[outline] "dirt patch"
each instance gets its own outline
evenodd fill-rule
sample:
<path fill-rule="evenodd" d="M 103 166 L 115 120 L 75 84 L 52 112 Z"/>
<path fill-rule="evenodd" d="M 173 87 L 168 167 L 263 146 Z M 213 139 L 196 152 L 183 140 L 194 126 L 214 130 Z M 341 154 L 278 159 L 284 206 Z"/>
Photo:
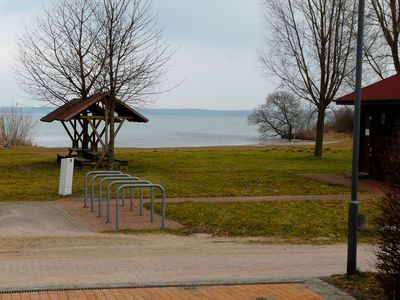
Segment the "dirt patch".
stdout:
<path fill-rule="evenodd" d="M 301 176 L 322 182 L 331 184 L 335 184 L 342 185 L 347 187 L 351 187 L 352 179 L 344 174 L 298 174 Z M 376 194 L 381 195 L 385 193 L 390 190 L 390 186 L 388 183 L 381 181 L 370 179 L 359 179 L 359 187 L 360 191 L 372 192 Z"/>

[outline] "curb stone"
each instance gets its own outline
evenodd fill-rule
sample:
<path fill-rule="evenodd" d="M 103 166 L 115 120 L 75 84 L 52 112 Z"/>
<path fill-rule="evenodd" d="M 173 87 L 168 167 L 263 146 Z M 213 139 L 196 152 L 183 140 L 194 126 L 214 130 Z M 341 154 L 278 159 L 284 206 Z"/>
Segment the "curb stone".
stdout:
<path fill-rule="evenodd" d="M 311 279 L 304 282 L 305 286 L 311 289 L 320 295 L 328 300 L 356 300 L 356 299 L 345 292 L 337 288 L 318 278 L 314 278 L 316 279 Z"/>

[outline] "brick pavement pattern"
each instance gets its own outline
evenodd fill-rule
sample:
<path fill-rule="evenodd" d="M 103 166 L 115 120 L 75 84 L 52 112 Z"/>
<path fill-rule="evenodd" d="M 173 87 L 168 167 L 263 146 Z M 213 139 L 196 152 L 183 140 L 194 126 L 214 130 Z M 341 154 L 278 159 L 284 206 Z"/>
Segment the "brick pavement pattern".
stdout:
<path fill-rule="evenodd" d="M 303 245 L 269 244 L 262 239 L 251 238 L 247 239 L 182 237 L 166 235 L 127 235 L 84 233 L 36 236 L 30 233 L 25 235 L 6 236 L 2 235 L 0 239 L 0 290 L 4 291 L 33 289 L 38 288 L 46 289 L 122 287 L 186 284 L 190 285 L 212 283 L 238 283 L 249 282 L 254 283 L 291 282 L 310 278 L 344 273 L 346 269 L 346 245 L 331 245 L 323 246 Z M 373 257 L 369 247 L 359 245 L 358 266 L 363 271 L 372 271 Z"/>
<path fill-rule="evenodd" d="M 115 218 L 116 210 L 115 201 L 110 201 L 110 219 L 111 223 L 106 223 L 106 201 L 103 201 L 102 210 L 102 217 L 98 218 L 98 212 L 97 202 L 96 205 L 95 212 L 91 212 L 90 208 L 83 208 L 83 202 L 75 199 L 62 199 L 55 202 L 57 205 L 67 212 L 70 216 L 89 230 L 93 232 L 102 232 L 115 229 Z M 120 207 L 120 229 L 132 229 L 136 230 L 149 229 L 156 229 L 161 227 L 161 216 L 157 214 L 154 215 L 154 222 L 150 222 L 150 211 L 144 208 L 142 217 L 139 213 L 138 201 L 136 200 L 132 211 L 130 211 L 129 204 L 129 198 L 125 206 L 126 207 Z M 171 229 L 178 229 L 184 226 L 172 220 L 166 219 L 166 228 Z"/>
<path fill-rule="evenodd" d="M 71 291 L 56 291 L 8 294 L 0 294 L 0 300 L 21 300 L 26 299 L 49 300 L 70 299 L 89 300 L 102 299 L 113 300 L 126 299 L 139 300 L 139 299 L 146 300 L 160 299 L 167 300 L 177 300 L 182 299 L 193 300 L 197 299 L 206 300 L 254 300 L 258 299 L 273 300 L 323 300 L 324 298 L 302 284 L 264 284 L 262 285 L 248 285 L 226 286 L 178 288 L 177 287 L 159 288 L 116 289 L 81 290 Z"/>

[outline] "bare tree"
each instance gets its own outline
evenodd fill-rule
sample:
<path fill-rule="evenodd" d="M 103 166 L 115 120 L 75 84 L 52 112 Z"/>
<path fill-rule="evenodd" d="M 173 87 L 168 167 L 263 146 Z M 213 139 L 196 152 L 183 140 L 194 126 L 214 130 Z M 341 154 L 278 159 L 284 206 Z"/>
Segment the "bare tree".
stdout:
<path fill-rule="evenodd" d="M 84 99 L 97 92 L 104 92 L 109 94 L 105 112 L 106 151 L 110 169 L 113 167 L 115 138 L 114 116 L 116 99 L 133 104 L 145 102 L 149 96 L 162 92 L 159 87 L 168 69 L 171 55 L 168 45 L 161 39 L 161 32 L 157 28 L 156 16 L 151 13 L 151 0 L 61 0 L 54 4 L 52 8 L 46 11 L 43 18 L 38 19 L 35 27 L 28 27 L 18 43 L 19 47 L 18 58 L 20 64 L 16 71 L 25 90 L 36 99 L 58 105 L 66 103 L 73 98 Z M 83 120 L 84 140 L 88 141 L 88 120 Z"/>
<path fill-rule="evenodd" d="M 256 108 L 248 117 L 248 124 L 257 126 L 262 137 L 268 137 L 280 135 L 289 139 L 289 141 L 292 139 L 294 130 L 296 130 L 303 113 L 300 103 L 292 94 L 284 91 L 277 91 L 268 96 L 265 103 Z"/>
<path fill-rule="evenodd" d="M 68 102 L 73 98 L 84 98 L 100 88 L 98 80 L 104 69 L 105 58 L 101 51 L 98 41 L 100 32 L 100 25 L 92 12 L 96 2 L 92 0 L 62 0 L 54 3 L 50 9 L 44 11 L 44 15 L 37 19 L 35 24 L 26 28 L 24 34 L 18 39 L 18 50 L 17 57 L 19 64 L 16 69 L 19 80 L 27 93 L 39 101 L 44 101 L 59 106 Z"/>
<path fill-rule="evenodd" d="M 314 155 L 321 156 L 323 147 L 324 125 L 326 110 L 342 87 L 346 78 L 352 75 L 354 67 L 354 57 L 353 36 L 355 21 L 356 1 L 348 0 L 263 0 L 262 5 L 264 9 L 266 22 L 268 22 L 272 35 L 267 41 L 267 49 L 260 54 L 261 63 L 266 69 L 269 75 L 276 76 L 284 87 L 288 88 L 300 98 L 308 101 L 317 109 L 316 139 Z"/>
<path fill-rule="evenodd" d="M 389 75 L 395 73 L 400 73 L 400 0 L 370 0 L 368 8 L 368 12 L 366 20 L 366 34 L 364 50 L 366 59 L 372 69 L 382 80 Z"/>
<path fill-rule="evenodd" d="M 18 39 L 18 50 L 17 57 L 19 64 L 16 69 L 19 80 L 27 93 L 39 101 L 44 101 L 57 106 L 67 103 L 74 98 L 85 99 L 102 88 L 101 76 L 104 71 L 105 59 L 105 54 L 102 50 L 99 40 L 101 31 L 100 23 L 93 13 L 93 9 L 96 4 L 94 0 L 60 0 L 59 2 L 55 2 L 51 8 L 45 11 L 43 16 L 37 19 L 35 25 L 27 27 L 24 34 Z M 87 120 L 83 120 L 83 147 L 87 149 L 89 140 Z"/>
<path fill-rule="evenodd" d="M 113 168 L 114 152 L 114 114 L 116 98 L 129 103 L 136 103 L 145 101 L 149 95 L 153 95 L 162 92 L 159 88 L 168 69 L 171 55 L 169 48 L 161 36 L 161 32 L 157 28 L 156 17 L 151 13 L 151 0 L 101 0 L 95 12 L 102 29 L 101 42 L 106 58 L 106 65 L 104 75 L 104 87 L 109 93 L 108 113 L 109 117 L 109 131 L 108 154 L 109 168 Z"/>

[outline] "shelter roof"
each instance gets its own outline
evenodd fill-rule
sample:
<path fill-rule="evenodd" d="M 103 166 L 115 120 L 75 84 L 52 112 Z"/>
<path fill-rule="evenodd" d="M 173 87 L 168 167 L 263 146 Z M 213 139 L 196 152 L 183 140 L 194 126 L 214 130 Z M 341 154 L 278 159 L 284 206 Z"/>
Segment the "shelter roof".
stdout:
<path fill-rule="evenodd" d="M 97 115 L 104 115 L 104 111 L 97 103 L 101 101 L 106 97 L 108 97 L 108 93 L 98 93 L 91 96 L 86 99 L 74 99 L 63 105 L 59 107 L 45 116 L 41 118 L 41 121 L 46 122 L 60 121 L 63 122 L 79 117 L 82 112 L 88 110 Z M 116 104 L 115 111 L 118 115 L 120 117 L 126 118 L 130 122 L 148 122 L 148 119 L 138 112 L 120 100 L 116 99 Z"/>
<path fill-rule="evenodd" d="M 400 74 L 397 74 L 387 78 L 365 87 L 362 90 L 362 103 L 369 104 L 375 104 L 400 103 Z M 354 92 L 341 97 L 335 101 L 337 104 L 352 105 L 354 104 L 355 96 Z"/>

